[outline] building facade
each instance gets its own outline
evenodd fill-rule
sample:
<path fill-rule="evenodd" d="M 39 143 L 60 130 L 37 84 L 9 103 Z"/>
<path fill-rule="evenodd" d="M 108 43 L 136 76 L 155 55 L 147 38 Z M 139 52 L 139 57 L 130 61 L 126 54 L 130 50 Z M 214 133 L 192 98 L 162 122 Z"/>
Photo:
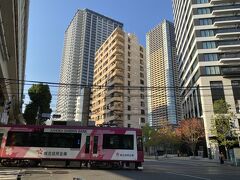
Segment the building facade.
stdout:
<path fill-rule="evenodd" d="M 89 98 L 81 98 L 78 96 L 90 96 L 90 93 L 86 94 L 81 94 L 87 91 L 81 89 L 88 88 L 92 85 L 93 79 L 94 60 L 95 52 L 113 31 L 117 26 L 122 28 L 123 24 L 119 22 L 104 16 L 88 9 L 83 10 L 78 10 L 67 29 L 65 32 L 64 45 L 61 68 L 60 77 L 60 83 L 64 84 L 59 87 L 57 103 L 57 113 L 61 115 L 60 120 L 72 120 L 83 121 L 89 118 Z M 88 111 L 87 109 L 82 110 L 81 107 L 88 107 Z M 79 101 L 81 103 L 77 103 L 77 99 L 84 99 Z"/>
<path fill-rule="evenodd" d="M 91 118 L 98 125 L 105 123 L 111 123 L 119 126 L 141 128 L 145 123 L 147 115 L 147 101 L 146 97 L 147 93 L 146 86 L 146 76 L 145 49 L 139 44 L 135 35 L 126 33 L 118 27 L 108 38 L 99 49 L 96 54 L 94 69 L 94 80 L 92 94 L 92 114 Z"/>
<path fill-rule="evenodd" d="M 0 11 L 0 118 L 1 124 L 7 124 L 24 123 L 22 115 L 23 93 L 25 74 L 26 57 L 27 41 L 28 23 L 29 7 L 29 0 L 15 0 L 11 1 L 5 0 L 1 0 Z"/>
<path fill-rule="evenodd" d="M 209 151 L 209 155 L 218 155 L 218 147 L 210 141 L 212 135 L 210 131 L 211 127 L 211 119 L 214 115 L 213 104 L 216 100 L 223 99 L 231 106 L 231 111 L 237 116 L 238 122 L 240 118 L 240 114 L 239 110 L 240 104 L 240 56 L 239 52 L 240 44 L 239 38 L 240 32 L 240 18 L 239 14 L 240 6 L 240 1 L 236 0 L 173 0 L 174 17 L 175 21 L 176 40 L 179 68 L 180 86 L 183 87 L 180 95 L 184 97 L 182 104 L 183 114 L 184 118 L 198 117 L 202 117 L 204 122 L 207 145 Z"/>
<path fill-rule="evenodd" d="M 165 20 L 160 24 L 158 25 L 149 32 L 147 34 L 146 38 L 147 48 L 146 52 L 147 60 L 148 91 L 148 117 L 150 125 L 155 127 L 160 126 L 163 121 L 168 121 L 169 124 L 176 125 L 179 120 L 181 120 L 181 113 L 179 92 L 178 86 L 179 82 L 178 80 L 176 52 L 175 42 L 174 27 L 173 23 Z"/>

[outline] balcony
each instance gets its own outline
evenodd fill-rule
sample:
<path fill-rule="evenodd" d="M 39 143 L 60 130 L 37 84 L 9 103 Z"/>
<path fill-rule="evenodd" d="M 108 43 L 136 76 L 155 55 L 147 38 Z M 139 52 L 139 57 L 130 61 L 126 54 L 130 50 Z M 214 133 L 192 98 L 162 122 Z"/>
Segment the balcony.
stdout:
<path fill-rule="evenodd" d="M 109 103 L 114 102 L 123 102 L 123 96 L 118 96 L 120 97 L 107 97 L 107 100 L 105 100 Z"/>
<path fill-rule="evenodd" d="M 222 54 L 224 55 L 220 55 L 220 63 L 235 63 L 233 64 L 238 63 L 236 64 L 240 63 L 240 54 Z"/>
<path fill-rule="evenodd" d="M 228 39 L 239 38 L 240 36 L 240 32 L 226 32 L 224 33 L 218 33 L 216 34 L 216 38 L 223 39 Z"/>
<path fill-rule="evenodd" d="M 212 5 L 218 5 L 228 3 L 240 2 L 240 0 L 211 0 L 210 3 Z"/>
<path fill-rule="evenodd" d="M 227 67 L 223 66 L 222 68 L 221 66 L 221 70 L 223 77 L 235 77 L 240 75 L 240 66 L 235 66 Z"/>
<path fill-rule="evenodd" d="M 223 42 L 219 42 L 218 45 L 218 50 L 227 51 L 236 51 L 236 50 L 238 51 L 240 47 L 240 41 L 221 41 Z"/>
<path fill-rule="evenodd" d="M 228 20 L 218 21 L 214 22 L 214 26 L 220 27 L 229 26 L 240 25 L 240 20 L 239 19 L 237 20 Z"/>
<path fill-rule="evenodd" d="M 219 16 L 220 15 L 224 15 L 235 14 L 240 12 L 240 8 L 234 8 L 232 9 L 226 9 L 214 10 L 212 11 L 212 15 Z"/>
<path fill-rule="evenodd" d="M 113 88 L 111 87 L 109 87 L 106 94 L 109 95 L 113 93 L 123 93 L 123 86 L 122 85 L 120 86 L 116 86 L 118 85 L 114 86 Z"/>
<path fill-rule="evenodd" d="M 122 113 L 121 114 L 123 113 L 123 106 L 121 101 L 121 105 L 116 104 L 112 106 L 110 106 L 108 112 L 112 111 L 116 114 Z"/>
<path fill-rule="evenodd" d="M 124 81 L 122 77 L 116 76 L 115 76 L 109 80 L 107 84 L 108 86 L 119 85 L 123 85 Z"/>
<path fill-rule="evenodd" d="M 116 69 L 114 73 L 112 74 L 115 75 L 120 76 L 124 76 L 124 71 L 121 69 Z"/>

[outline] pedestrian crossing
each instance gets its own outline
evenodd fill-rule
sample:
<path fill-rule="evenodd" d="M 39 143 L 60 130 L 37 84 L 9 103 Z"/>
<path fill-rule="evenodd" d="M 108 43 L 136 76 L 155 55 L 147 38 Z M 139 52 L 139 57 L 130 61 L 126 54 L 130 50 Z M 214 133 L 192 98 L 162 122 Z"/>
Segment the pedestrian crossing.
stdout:
<path fill-rule="evenodd" d="M 1 170 L 0 173 L 0 180 L 21 180 L 20 174 L 20 170 Z"/>

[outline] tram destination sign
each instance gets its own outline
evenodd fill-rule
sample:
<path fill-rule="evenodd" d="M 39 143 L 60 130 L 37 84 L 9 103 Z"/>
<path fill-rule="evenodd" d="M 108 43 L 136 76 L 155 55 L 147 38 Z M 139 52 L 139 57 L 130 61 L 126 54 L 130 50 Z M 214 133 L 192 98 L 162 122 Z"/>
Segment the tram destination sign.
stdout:
<path fill-rule="evenodd" d="M 87 133 L 87 130 L 85 129 L 63 129 L 49 128 L 44 128 L 44 132 L 53 133 Z"/>

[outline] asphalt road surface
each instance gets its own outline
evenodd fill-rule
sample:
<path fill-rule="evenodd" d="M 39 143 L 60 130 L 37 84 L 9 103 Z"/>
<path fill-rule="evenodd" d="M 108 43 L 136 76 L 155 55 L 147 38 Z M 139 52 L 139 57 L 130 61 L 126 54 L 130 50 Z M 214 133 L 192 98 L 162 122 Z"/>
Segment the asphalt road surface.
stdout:
<path fill-rule="evenodd" d="M 206 162 L 187 160 L 160 159 L 162 160 L 146 160 L 144 164 L 144 171 L 128 170 L 115 170 L 107 169 L 109 170 L 92 169 L 80 168 L 82 169 L 66 168 L 22 168 L 24 169 L 16 168 L 12 168 L 0 167 L 0 178 L 1 180 L 13 178 L 11 179 L 17 179 L 16 172 L 23 173 L 21 180 L 240 180 L 240 167 L 234 167 L 226 164 L 222 165 L 212 162 Z"/>

